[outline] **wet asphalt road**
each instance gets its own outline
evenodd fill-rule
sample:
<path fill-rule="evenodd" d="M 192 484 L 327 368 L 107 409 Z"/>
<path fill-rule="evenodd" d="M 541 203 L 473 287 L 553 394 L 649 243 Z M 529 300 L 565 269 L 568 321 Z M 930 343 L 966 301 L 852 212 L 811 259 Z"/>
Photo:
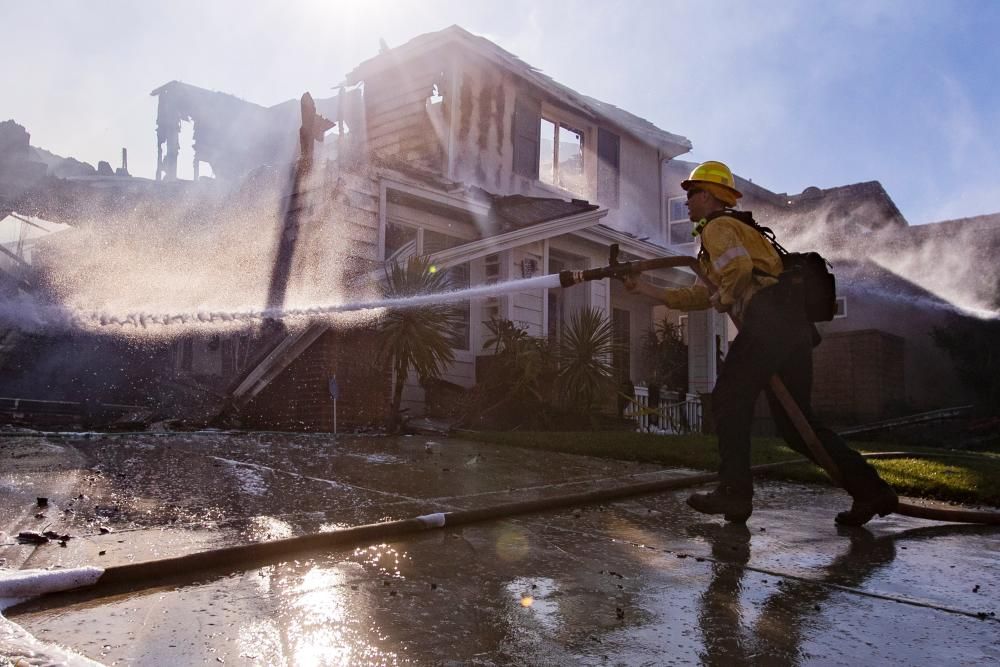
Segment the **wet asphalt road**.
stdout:
<path fill-rule="evenodd" d="M 59 644 L 104 664 L 377 665 L 386 664 L 509 665 L 830 664 L 985 664 L 1000 662 L 1000 605 L 1000 531 L 893 516 L 849 532 L 835 527 L 832 516 L 849 502 L 845 494 L 826 488 L 768 482 L 759 485 L 755 512 L 746 527 L 707 521 L 684 505 L 685 490 L 440 530 L 323 553 L 308 553 L 243 571 L 185 573 L 163 585 L 101 597 L 65 596 L 8 609 L 5 615 L 44 642 Z M 0 558 L 8 568 L 96 565 L 104 567 L 441 511 L 481 507 L 691 473 L 636 464 L 490 446 L 444 438 L 341 438 L 283 435 L 175 435 L 69 438 L 3 438 L 0 445 Z M 17 531 L 46 529 L 74 536 L 66 544 L 16 545 Z M 49 497 L 48 508 L 37 508 L 36 497 Z"/>

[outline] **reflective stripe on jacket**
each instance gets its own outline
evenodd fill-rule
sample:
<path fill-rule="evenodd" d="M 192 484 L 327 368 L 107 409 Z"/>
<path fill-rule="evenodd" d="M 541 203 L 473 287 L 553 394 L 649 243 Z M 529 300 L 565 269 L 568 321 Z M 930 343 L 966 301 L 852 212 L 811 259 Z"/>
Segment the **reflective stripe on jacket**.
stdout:
<path fill-rule="evenodd" d="M 752 227 L 730 216 L 721 216 L 710 221 L 701 231 L 700 240 L 704 252 L 699 252 L 699 262 L 703 271 L 719 290 L 719 303 L 728 307 L 730 313 L 739 318 L 755 293 L 763 288 L 778 283 L 775 277 L 781 273 L 783 266 L 781 258 L 768 240 Z M 664 301 L 668 307 L 681 310 L 699 310 L 711 307 L 708 288 L 700 282 L 690 287 L 665 290 Z M 754 268 L 768 275 L 754 275 Z"/>

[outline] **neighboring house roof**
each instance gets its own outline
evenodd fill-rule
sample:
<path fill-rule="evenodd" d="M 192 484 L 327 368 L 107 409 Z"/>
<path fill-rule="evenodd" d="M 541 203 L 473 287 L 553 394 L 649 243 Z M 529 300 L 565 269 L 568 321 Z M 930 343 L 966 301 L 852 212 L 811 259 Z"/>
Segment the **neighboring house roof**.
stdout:
<path fill-rule="evenodd" d="M 963 235 L 971 233 L 978 234 L 981 241 L 990 242 L 994 245 L 1000 245 L 1000 212 L 990 214 L 961 218 L 910 226 L 906 230 L 906 235 L 913 239 L 922 241 L 934 238 L 957 238 Z"/>
<path fill-rule="evenodd" d="M 784 201 L 784 210 L 786 214 L 801 216 L 823 216 L 828 219 L 837 220 L 855 217 L 860 213 L 864 216 L 864 220 L 852 220 L 856 224 L 861 225 L 871 230 L 887 227 L 905 227 L 908 223 L 882 185 L 879 181 L 868 181 L 823 189 L 810 186 L 797 195 L 778 194 Z"/>
<path fill-rule="evenodd" d="M 849 222 L 861 226 L 867 231 L 884 228 L 906 228 L 908 223 L 892 199 L 879 181 L 862 182 L 823 189 L 814 186 L 808 187 L 798 194 L 772 192 L 734 173 L 736 188 L 747 198 L 753 198 L 758 209 L 754 211 L 759 222 L 793 223 L 798 222 L 826 221 Z M 674 159 L 669 163 L 685 170 L 692 170 L 698 163 Z"/>
<path fill-rule="evenodd" d="M 666 159 L 691 151 L 692 144 L 687 138 L 663 130 L 646 120 L 613 105 L 582 94 L 556 81 L 486 38 L 475 35 L 456 25 L 441 30 L 417 36 L 398 47 L 387 50 L 359 64 L 347 77 L 348 83 L 355 84 L 388 68 L 396 67 L 401 63 L 438 48 L 457 45 L 473 52 L 527 81 L 564 104 L 572 106 L 586 114 L 604 121 L 636 139 L 661 151 Z"/>
<path fill-rule="evenodd" d="M 901 303 L 917 306 L 922 302 L 933 302 L 942 306 L 952 306 L 948 301 L 888 268 L 872 260 L 865 258 L 863 259 L 841 259 L 836 261 L 834 269 L 838 282 L 838 287 L 858 292 L 862 295 L 872 295 L 884 297 L 895 297 L 901 299 Z"/>
<path fill-rule="evenodd" d="M 1000 251 L 1000 212 L 988 215 L 984 215 L 911 226 L 897 230 L 886 236 L 880 255 L 887 264 L 900 267 L 915 279 L 970 309 L 980 309 L 995 313 L 1000 307 L 1000 281 L 992 268 Z"/>

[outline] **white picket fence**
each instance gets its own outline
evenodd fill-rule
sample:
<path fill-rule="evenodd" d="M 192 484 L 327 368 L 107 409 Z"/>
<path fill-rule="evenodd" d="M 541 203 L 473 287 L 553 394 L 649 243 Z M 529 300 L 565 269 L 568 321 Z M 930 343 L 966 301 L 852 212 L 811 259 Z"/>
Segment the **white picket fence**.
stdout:
<path fill-rule="evenodd" d="M 650 406 L 648 387 L 640 384 L 635 386 L 635 399 L 625 408 L 625 415 L 637 422 L 637 431 L 666 434 L 681 434 L 702 432 L 702 405 L 698 395 L 669 391 L 660 393 L 658 406 Z"/>

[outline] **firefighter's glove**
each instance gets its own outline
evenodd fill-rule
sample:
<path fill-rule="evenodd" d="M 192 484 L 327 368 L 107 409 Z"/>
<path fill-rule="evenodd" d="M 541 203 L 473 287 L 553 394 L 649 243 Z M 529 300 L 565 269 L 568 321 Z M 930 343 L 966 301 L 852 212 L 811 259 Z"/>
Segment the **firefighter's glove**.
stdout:
<path fill-rule="evenodd" d="M 723 304 L 721 301 L 721 294 L 717 291 L 712 293 L 709 299 L 711 305 L 718 313 L 725 313 L 729 312 L 731 304 Z"/>

